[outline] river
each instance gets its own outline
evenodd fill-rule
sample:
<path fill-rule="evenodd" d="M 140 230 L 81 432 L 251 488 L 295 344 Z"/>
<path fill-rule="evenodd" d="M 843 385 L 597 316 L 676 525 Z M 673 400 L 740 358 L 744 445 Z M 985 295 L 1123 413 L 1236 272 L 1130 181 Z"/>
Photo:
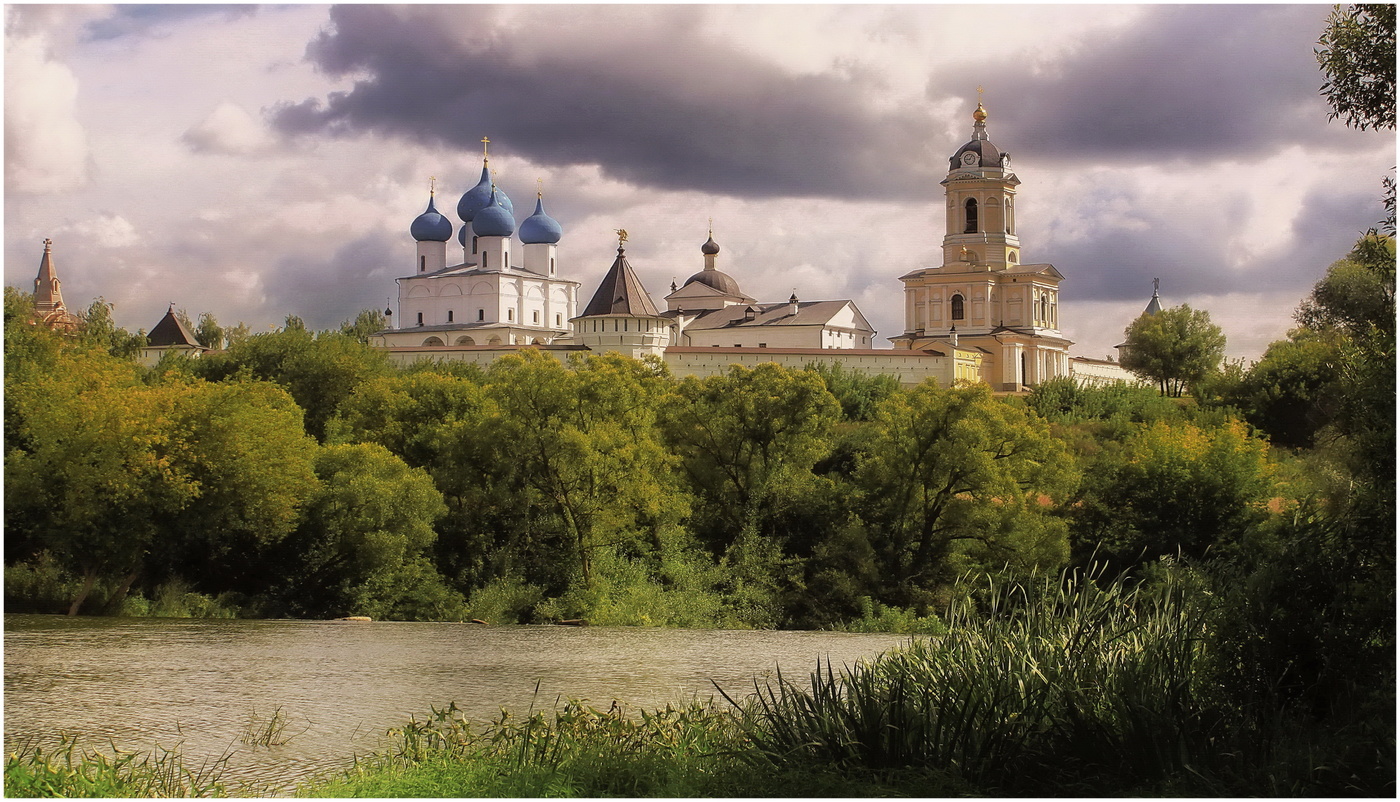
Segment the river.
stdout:
<path fill-rule="evenodd" d="M 28 738 L 52 739 L 60 733 L 79 734 L 87 745 L 145 750 L 178 745 L 188 767 L 231 752 L 224 777 L 229 784 L 289 785 L 387 745 L 386 730 L 453 701 L 475 721 L 494 717 L 502 707 L 524 713 L 530 705 L 550 707 L 560 698 L 581 698 L 603 708 L 615 700 L 645 708 L 714 695 L 713 681 L 732 695 L 752 692 L 754 679 L 771 680 L 777 672 L 803 682 L 820 659 L 844 666 L 907 642 L 906 636 L 870 634 L 538 626 L 491 627 L 453 623 L 350 622 L 84 618 L 8 614 L 4 618 L 4 734 L 7 753 Z M 255 716 L 264 721 L 280 708 L 294 737 L 282 747 L 247 746 L 239 738 Z"/>

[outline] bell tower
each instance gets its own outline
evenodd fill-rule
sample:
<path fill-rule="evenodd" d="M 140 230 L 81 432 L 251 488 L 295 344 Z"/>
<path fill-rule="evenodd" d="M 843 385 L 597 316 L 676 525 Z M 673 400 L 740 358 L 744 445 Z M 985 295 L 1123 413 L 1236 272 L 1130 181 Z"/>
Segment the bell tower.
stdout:
<path fill-rule="evenodd" d="M 945 188 L 946 214 L 943 259 L 945 265 L 962 264 L 973 270 L 998 270 L 1020 263 L 1020 246 L 1015 227 L 1015 194 L 1020 181 L 1010 169 L 1010 155 L 1000 151 L 988 138 L 986 127 L 987 113 L 980 99 L 974 114 L 973 137 L 951 157 L 949 174 L 941 183 Z"/>
<path fill-rule="evenodd" d="M 1016 230 L 1016 195 L 1020 180 L 1010 169 L 1010 157 L 991 142 L 986 129 L 987 112 L 978 92 L 972 137 L 951 156 L 948 175 L 941 183 L 944 188 L 945 223 L 941 265 L 916 270 L 900 277 L 905 289 L 905 333 L 890 339 L 897 348 L 946 350 L 971 349 L 983 352 L 981 380 L 999 391 L 1019 391 L 1046 380 L 1069 374 L 1068 348 L 1071 343 L 1060 335 L 1058 315 L 1059 282 L 1065 277 L 1051 264 L 1022 264 L 1020 243 Z"/>

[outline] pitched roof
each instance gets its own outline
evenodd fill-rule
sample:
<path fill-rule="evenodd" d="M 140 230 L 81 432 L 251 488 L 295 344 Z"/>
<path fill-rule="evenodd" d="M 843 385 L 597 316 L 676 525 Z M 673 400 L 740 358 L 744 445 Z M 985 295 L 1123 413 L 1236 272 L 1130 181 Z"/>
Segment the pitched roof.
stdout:
<path fill-rule="evenodd" d="M 697 317 L 687 325 L 686 329 L 712 329 L 780 325 L 791 326 L 814 325 L 827 325 L 847 304 L 854 305 L 848 300 L 799 302 L 797 314 L 790 314 L 790 303 L 737 304 L 714 310 L 697 311 Z M 855 323 L 869 327 L 857 310 Z M 672 311 L 664 315 L 673 318 L 679 313 Z M 754 309 L 755 316 L 750 320 L 747 312 Z"/>
<path fill-rule="evenodd" d="M 175 315 L 171 306 L 165 315 L 147 335 L 147 342 L 149 346 L 185 346 L 202 347 L 193 335 Z"/>
<path fill-rule="evenodd" d="M 642 317 L 660 317 L 656 306 L 627 261 L 623 248 L 619 247 L 617 258 L 605 276 L 595 294 L 580 316 L 584 317 L 612 315 L 626 315 Z"/>

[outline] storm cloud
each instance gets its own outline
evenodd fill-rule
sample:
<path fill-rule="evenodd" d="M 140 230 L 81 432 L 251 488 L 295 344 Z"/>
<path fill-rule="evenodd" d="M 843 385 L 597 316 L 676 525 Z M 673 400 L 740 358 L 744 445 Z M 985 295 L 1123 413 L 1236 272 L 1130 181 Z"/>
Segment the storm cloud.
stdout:
<path fill-rule="evenodd" d="M 1316 124 L 1329 110 L 1317 91 L 1321 78 L 1311 53 L 1320 31 L 1318 7 L 1305 5 L 1172 6 L 1147 6 L 1143 17 L 1126 29 L 1068 50 L 1050 63 L 1032 64 L 1016 56 L 940 69 L 930 80 L 929 96 L 941 96 L 948 87 L 980 82 L 995 88 L 998 101 L 994 120 L 1005 129 L 1016 130 L 1023 149 L 1039 160 L 1073 160 L 1086 165 L 1166 158 L 1204 162 L 1224 158 L 1257 158 L 1293 144 L 1335 149 L 1351 146 Z"/>
<path fill-rule="evenodd" d="M 923 109 L 882 110 L 874 104 L 865 78 L 851 71 L 797 76 L 695 30 L 695 7 L 537 7 L 519 11 L 527 20 L 511 19 L 498 7 L 416 7 L 340 6 L 331 12 L 332 27 L 309 46 L 307 55 L 331 76 L 358 75 L 352 89 L 283 106 L 274 112 L 274 125 L 284 133 L 349 135 L 372 132 L 467 150 L 477 149 L 482 136 L 490 136 L 500 149 L 548 166 L 599 164 L 607 177 L 661 189 L 689 189 L 740 197 L 845 195 L 852 198 L 922 193 L 941 171 L 940 159 L 909 158 L 925 154 L 930 117 Z M 541 38 L 568 46 L 538 47 Z"/>

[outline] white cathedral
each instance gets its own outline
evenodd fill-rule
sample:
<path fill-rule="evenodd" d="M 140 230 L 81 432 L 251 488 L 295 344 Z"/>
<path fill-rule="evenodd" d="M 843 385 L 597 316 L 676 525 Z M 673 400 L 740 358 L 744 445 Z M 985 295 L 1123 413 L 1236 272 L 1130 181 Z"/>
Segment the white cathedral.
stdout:
<path fill-rule="evenodd" d="M 620 231 L 616 259 L 589 301 L 580 309 L 579 282 L 560 276 L 558 247 L 564 231 L 545 211 L 540 193 L 533 212 L 516 226 L 512 201 L 494 183 L 486 156 L 480 180 L 456 205 L 460 228 L 436 209 L 434 195 L 409 228 L 416 245 L 414 272 L 398 279 L 398 315 L 386 310 L 396 325 L 370 338 L 400 365 L 423 359 L 484 363 L 521 348 L 536 348 L 564 359 L 569 353 L 617 351 L 633 357 L 656 355 L 678 375 L 716 375 L 736 364 L 775 362 L 791 367 L 836 363 L 865 374 L 891 374 L 907 385 L 934 378 L 946 387 L 958 382 L 983 382 L 1000 391 L 1020 391 L 1050 378 L 1073 375 L 1088 383 L 1135 379 L 1114 362 L 1073 357 L 1059 327 L 1059 271 L 1052 265 L 1022 263 L 1014 203 L 1020 180 L 1011 169 L 1010 158 L 987 139 L 985 108 L 978 102 L 971 139 L 953 154 L 944 186 L 946 206 L 942 265 L 915 270 L 899 277 L 905 287 L 905 331 L 890 338 L 894 348 L 874 348 L 875 332 L 852 300 L 801 300 L 795 292 L 787 301 L 760 302 L 744 293 L 734 277 L 718 269 L 720 248 L 712 236 L 700 247 L 704 267 L 664 297 L 665 311 L 659 308 L 626 260 L 626 231 Z M 455 228 L 462 261 L 449 265 L 448 252 Z"/>

